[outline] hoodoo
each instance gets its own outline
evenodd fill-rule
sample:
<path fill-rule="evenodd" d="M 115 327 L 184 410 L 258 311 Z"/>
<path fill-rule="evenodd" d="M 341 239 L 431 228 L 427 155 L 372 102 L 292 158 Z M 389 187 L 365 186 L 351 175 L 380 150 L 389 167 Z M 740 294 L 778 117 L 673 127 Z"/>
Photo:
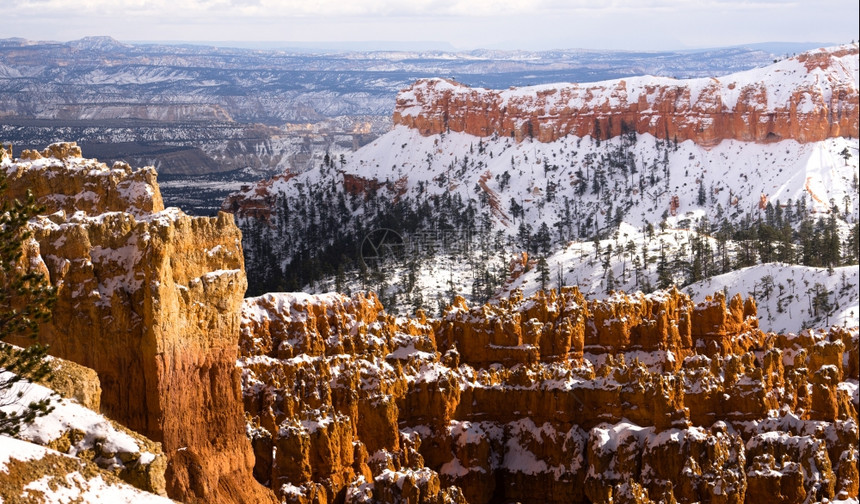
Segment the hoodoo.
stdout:
<path fill-rule="evenodd" d="M 524 298 L 516 295 L 495 305 L 470 306 L 459 297 L 440 319 L 387 317 L 375 296 L 271 294 L 244 300 L 240 363 L 256 458 L 255 474 L 260 481 L 276 482 L 285 501 L 306 503 L 345 494 L 348 502 L 522 502 L 526 503 L 691 502 L 759 502 L 775 495 L 807 495 L 810 501 L 857 496 L 857 329 L 781 335 L 763 333 L 757 326 L 755 302 L 736 296 L 728 301 L 721 292 L 697 305 L 677 290 L 587 301 L 575 287 Z"/>

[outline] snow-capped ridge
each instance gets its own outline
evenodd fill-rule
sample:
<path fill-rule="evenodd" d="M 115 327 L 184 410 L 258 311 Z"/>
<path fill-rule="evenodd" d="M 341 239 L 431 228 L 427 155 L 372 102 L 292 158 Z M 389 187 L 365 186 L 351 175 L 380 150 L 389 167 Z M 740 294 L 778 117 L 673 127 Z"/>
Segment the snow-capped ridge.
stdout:
<path fill-rule="evenodd" d="M 606 139 L 632 130 L 678 141 L 691 139 L 702 145 L 713 145 L 725 139 L 764 142 L 785 139 L 809 142 L 837 136 L 856 137 L 858 132 L 858 48 L 853 44 L 811 51 L 764 67 L 719 77 L 678 80 L 665 77 L 643 76 L 581 84 L 569 83 L 548 84 L 504 90 L 472 88 L 447 79 L 421 79 L 399 94 L 393 122 L 417 129 L 425 136 L 450 131 L 461 131 L 477 136 L 512 136 L 520 140 L 533 137 L 543 142 L 550 142 L 568 135 Z"/>

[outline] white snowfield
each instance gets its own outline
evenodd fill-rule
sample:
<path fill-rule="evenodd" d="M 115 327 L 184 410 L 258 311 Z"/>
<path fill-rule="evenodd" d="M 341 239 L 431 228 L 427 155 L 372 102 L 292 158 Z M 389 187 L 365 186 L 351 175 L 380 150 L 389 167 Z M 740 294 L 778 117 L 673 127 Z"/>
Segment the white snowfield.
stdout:
<path fill-rule="evenodd" d="M 681 288 L 695 302 L 701 302 L 718 291 L 726 291 L 731 296 L 739 292 L 743 297 L 754 296 L 758 309 L 759 325 L 762 330 L 780 333 L 796 333 L 812 327 L 828 327 L 832 325 L 847 327 L 860 327 L 860 273 L 857 266 L 838 267 L 832 270 L 780 263 L 768 263 L 753 266 L 708 278 Z M 597 298 L 604 296 L 605 278 L 602 267 L 589 264 L 589 260 L 596 261 L 592 243 L 574 243 L 546 258 L 551 270 L 552 282 L 550 287 L 555 287 L 556 271 L 562 270 L 567 285 L 578 285 L 583 292 Z M 617 281 L 617 290 L 636 292 L 635 275 L 631 270 L 631 258 L 613 258 L 610 268 Z M 519 288 L 528 297 L 540 288 L 539 272 L 533 269 L 521 276 L 509 286 L 507 292 Z M 659 235 L 666 250 L 677 251 L 683 245 L 688 243 L 693 232 L 687 230 L 671 231 Z M 830 313 L 816 318 L 811 297 L 821 291 L 829 293 Z M 628 236 L 640 252 L 644 243 L 650 254 L 659 253 L 660 241 L 649 244 L 641 235 L 630 232 Z M 616 241 L 604 239 L 601 243 L 603 248 Z M 813 318 L 821 321 L 812 324 Z"/>
<path fill-rule="evenodd" d="M 0 410 L 7 412 L 19 411 L 20 406 L 51 398 L 54 409 L 48 415 L 37 418 L 34 422 L 22 428 L 18 436 L 20 439 L 43 445 L 47 445 L 72 430 L 77 430 L 85 433 L 83 438 L 72 445 L 71 455 L 75 455 L 80 451 L 93 449 L 96 442 L 100 444 L 102 451 L 116 454 L 141 452 L 141 448 L 137 441 L 126 433 L 118 430 L 102 415 L 82 406 L 73 400 L 61 398 L 48 388 L 42 385 L 26 382 L 16 382 L 8 392 L 8 397 L 19 397 L 11 405 L 4 401 L 0 405 Z M 140 458 L 142 463 L 149 463 L 155 458 L 155 454 L 142 451 Z M 109 463 L 113 467 L 121 467 L 123 463 L 117 456 Z M 11 373 L 3 371 L 0 375 L 0 380 L 9 377 Z"/>
<path fill-rule="evenodd" d="M 860 273 L 857 266 L 845 266 L 829 271 L 825 268 L 815 268 L 777 263 L 768 263 L 745 268 L 701 281 L 683 288 L 695 299 L 702 299 L 716 291 L 725 289 L 754 297 L 757 303 L 760 327 L 764 330 L 779 333 L 796 333 L 809 327 L 804 322 L 813 318 L 809 288 L 821 285 L 827 291 L 832 293 L 830 302 L 835 305 L 834 312 L 824 322 L 823 327 L 834 325 L 846 327 L 857 327 L 860 323 L 860 293 L 857 288 L 860 283 Z"/>
<path fill-rule="evenodd" d="M 643 284 L 632 275 L 633 254 L 621 254 L 619 248 L 632 248 L 639 256 L 644 246 L 654 258 L 663 247 L 670 256 L 689 250 L 697 222 L 706 216 L 714 226 L 723 218 L 733 221 L 763 218 L 762 200 L 778 207 L 803 200 L 811 215 L 827 219 L 834 203 L 841 210 L 837 221 L 843 240 L 858 217 L 858 196 L 852 185 L 857 176 L 860 144 L 857 139 L 838 138 L 804 145 L 790 139 L 765 145 L 729 140 L 707 149 L 687 140 L 669 148 L 650 135 L 640 135 L 628 151 L 638 173 L 625 176 L 618 170 L 606 176 L 607 183 L 595 194 L 590 179 L 582 181 L 576 171 L 592 178 L 602 152 L 621 149 L 623 140 L 617 138 L 597 144 L 593 139 L 570 137 L 546 144 L 528 140 L 518 143 L 510 139 L 481 139 L 458 132 L 435 137 L 426 137 L 401 126 L 354 154 L 344 171 L 370 180 L 406 180 L 407 195 L 418 199 L 419 186 L 428 194 L 455 193 L 490 215 L 494 231 L 502 231 L 509 245 L 488 260 L 497 270 L 505 266 L 522 249 L 520 243 L 511 244 L 522 221 L 530 225 L 533 234 L 545 223 L 556 241 L 561 228 L 569 241 L 555 245 L 545 259 L 550 269 L 551 287 L 557 287 L 560 274 L 564 285 L 578 285 L 589 297 L 606 293 L 606 276 L 590 239 L 577 237 L 576 223 L 592 220 L 592 227 L 580 230 L 589 234 L 599 230 L 614 237 L 600 240 L 601 251 L 613 245 L 611 266 L 618 290 L 635 291 Z M 445 297 L 448 291 L 471 292 L 470 268 L 465 258 L 448 259 L 441 255 L 420 267 L 416 284 L 427 300 Z M 324 184 L 318 170 L 274 182 L 271 191 L 295 196 L 297 184 Z M 724 280 L 711 282 L 715 289 L 752 293 L 752 283 L 734 288 L 730 282 L 744 277 L 730 274 Z M 539 287 L 535 268 L 507 289 L 522 288 L 527 295 Z M 480 205 L 482 180 L 499 206 L 495 209 Z M 390 271 L 390 285 L 404 282 L 406 269 Z M 644 268 L 651 286 L 658 279 L 654 261 Z M 857 276 L 847 273 L 854 298 L 860 297 Z M 613 227 L 611 214 L 623 208 L 622 224 Z M 772 329 L 798 330 L 798 326 L 773 321 Z M 314 293 L 334 288 L 331 282 L 307 288 Z M 661 180 L 654 185 L 640 181 L 654 171 Z M 511 201 L 523 207 L 523 217 L 512 216 Z M 566 214 L 576 216 L 573 229 L 563 227 Z M 705 284 L 692 290 L 703 301 L 707 289 Z M 727 248 L 734 255 L 743 245 L 730 241 Z M 707 197 L 704 206 L 696 203 L 702 186 Z M 573 194 L 581 182 L 590 186 L 580 194 Z M 646 234 L 648 223 L 656 229 L 653 237 Z M 678 206 L 673 212 L 669 202 L 677 196 Z M 797 314 L 789 320 L 800 323 L 804 316 Z M 848 311 L 839 321 L 853 320 Z M 717 242 L 708 236 L 714 250 Z M 548 188 L 556 194 L 548 199 Z M 674 280 L 683 286 L 683 277 Z M 357 282 L 349 290 L 359 290 Z M 401 311 L 409 310 L 407 301 Z M 847 150 L 849 158 L 839 154 Z"/>
<path fill-rule="evenodd" d="M 625 145 L 620 137 L 598 142 L 588 137 L 567 137 L 548 144 L 526 139 L 520 143 L 508 138 L 479 138 L 462 132 L 426 137 L 404 126 L 397 126 L 389 133 L 356 152 L 346 165 L 345 172 L 365 178 L 392 182 L 405 178 L 411 191 L 421 182 L 430 193 L 458 193 L 466 199 L 477 199 L 475 188 L 482 177 L 488 173 L 487 186 L 498 195 L 508 222 L 518 224 L 510 215 L 509 205 L 511 198 L 522 204 L 526 213 L 523 219 L 536 229 L 542 223 L 555 224 L 564 210 L 564 196 L 568 196 L 574 209 L 589 215 L 598 214 L 598 227 L 603 228 L 610 217 L 599 212 L 603 193 L 594 194 L 590 183 L 602 155 L 614 150 L 625 150 L 625 160 L 631 160 L 637 171 L 626 176 L 619 170 L 603 169 L 607 179 L 606 190 L 617 205 L 631 205 L 623 221 L 639 228 L 647 221 L 656 225 L 668 209 L 670 196 L 678 196 L 681 206 L 676 209 L 677 221 L 713 213 L 719 204 L 726 211 L 758 215 L 762 196 L 774 204 L 806 198 L 811 211 L 821 213 L 829 211 L 831 199 L 842 209 L 848 197 L 856 216 L 857 196 L 850 186 L 857 168 L 858 139 L 836 138 L 814 143 L 801 143 L 791 140 L 763 144 L 726 140 L 714 147 L 704 148 L 689 140 L 666 148 L 661 140 L 647 134 L 639 135 L 634 145 Z M 298 183 L 318 183 L 319 172 L 313 170 L 288 181 L 278 180 L 272 185 L 271 191 L 292 192 Z M 660 182 L 640 190 L 640 181 L 657 164 Z M 583 195 L 574 198 L 573 191 L 581 181 L 576 170 L 581 170 L 589 186 Z M 701 208 L 695 203 L 700 185 L 707 190 L 707 204 Z M 547 184 L 556 186 L 556 196 L 551 202 L 546 199 Z M 507 172 L 511 179 L 501 188 L 501 175 Z M 840 154 L 845 148 L 853 155 L 847 160 Z M 504 227 L 504 219 L 496 218 L 496 227 Z M 479 153 L 479 143 L 484 144 L 483 153 Z"/>

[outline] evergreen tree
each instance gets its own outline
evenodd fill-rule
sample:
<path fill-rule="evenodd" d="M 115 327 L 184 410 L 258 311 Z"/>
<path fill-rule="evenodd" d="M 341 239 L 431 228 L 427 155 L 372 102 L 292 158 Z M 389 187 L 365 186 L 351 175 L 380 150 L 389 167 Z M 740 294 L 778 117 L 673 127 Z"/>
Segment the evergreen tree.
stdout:
<path fill-rule="evenodd" d="M 542 222 L 535 237 L 535 248 L 543 255 L 549 254 L 552 246 L 552 241 L 551 234 L 546 222 Z"/>
<path fill-rule="evenodd" d="M 697 197 L 697 202 L 698 206 L 704 206 L 706 202 L 707 195 L 704 187 L 704 183 L 700 183 L 699 185 Z"/>
<path fill-rule="evenodd" d="M 838 225 L 835 214 L 836 212 L 832 210 L 826 223 L 823 234 L 823 251 L 822 249 L 824 263 L 831 271 L 835 266 L 839 266 L 841 262 L 841 242 L 839 234 Z"/>
<path fill-rule="evenodd" d="M 845 259 L 848 264 L 857 264 L 860 257 L 860 223 L 855 222 L 850 231 L 847 242 Z"/>
<path fill-rule="evenodd" d="M 635 282 L 636 288 L 641 289 L 640 279 L 642 272 L 642 264 L 640 259 L 638 255 L 633 255 L 632 262 L 633 267 L 635 275 Z"/>
<path fill-rule="evenodd" d="M 660 289 L 665 289 L 672 285 L 673 281 L 672 277 L 672 273 L 670 269 L 669 264 L 665 250 L 664 244 L 661 239 L 660 246 L 660 253 L 657 265 L 657 273 L 658 277 L 657 282 L 657 287 Z"/>
<path fill-rule="evenodd" d="M 522 248 L 531 254 L 533 252 L 532 248 L 534 244 L 533 245 L 532 238 L 532 226 L 528 224 L 521 220 L 518 230 L 517 238 Z"/>
<path fill-rule="evenodd" d="M 779 233 L 779 243 L 777 247 L 777 257 L 779 261 L 790 264 L 794 264 L 796 262 L 793 244 L 792 243 L 792 235 L 793 233 L 789 223 L 785 222 Z"/>
<path fill-rule="evenodd" d="M 819 264 L 814 234 L 814 228 L 812 220 L 808 215 L 802 214 L 803 216 L 798 232 L 798 239 L 801 251 L 800 256 L 800 263 L 807 266 L 817 266 Z"/>
<path fill-rule="evenodd" d="M 830 323 L 829 318 L 831 313 L 834 308 L 830 300 L 830 296 L 832 293 L 828 291 L 825 285 L 821 283 L 816 283 L 808 295 L 811 293 L 811 311 L 815 319 L 819 321 L 824 318 L 827 325 Z"/>
<path fill-rule="evenodd" d="M 849 151 L 848 147 L 845 147 L 840 153 L 840 154 L 843 158 L 846 166 L 848 165 L 848 162 L 852 156 L 850 151 Z"/>
<path fill-rule="evenodd" d="M 693 283 L 699 281 L 704 277 L 705 261 L 705 246 L 706 240 L 702 236 L 697 234 L 692 239 L 692 244 L 691 248 L 692 254 L 692 258 L 690 262 L 689 269 L 688 283 Z"/>
<path fill-rule="evenodd" d="M 544 257 L 540 257 L 537 262 L 537 267 L 539 275 L 539 279 L 541 287 L 541 290 L 546 291 L 549 284 L 550 278 L 550 270 L 546 261 Z"/>
<path fill-rule="evenodd" d="M 22 394 L 13 392 L 13 386 L 21 381 L 37 382 L 50 377 L 50 367 L 45 359 L 47 348 L 37 343 L 21 348 L 3 342 L 10 337 L 26 337 L 33 338 L 37 336 L 39 324 L 48 320 L 55 300 L 55 292 L 41 273 L 30 271 L 21 263 L 22 247 L 32 235 L 27 226 L 28 219 L 44 210 L 35 205 L 33 196 L 28 192 L 26 202 L 16 200 L 10 203 L 5 197 L 6 184 L 4 172 L 0 170 L 0 369 L 12 373 L 0 380 L 0 404 L 10 404 L 19 400 Z M 20 407 L 17 412 L 0 412 L 0 434 L 16 435 L 21 427 L 52 410 L 49 398 Z"/>
<path fill-rule="evenodd" d="M 610 268 L 607 273 L 605 284 L 605 294 L 609 294 L 616 289 L 616 281 L 613 273 Z"/>
<path fill-rule="evenodd" d="M 344 293 L 345 291 L 346 282 L 344 266 L 344 259 L 337 265 L 337 271 L 335 279 L 335 291 L 340 293 Z"/>

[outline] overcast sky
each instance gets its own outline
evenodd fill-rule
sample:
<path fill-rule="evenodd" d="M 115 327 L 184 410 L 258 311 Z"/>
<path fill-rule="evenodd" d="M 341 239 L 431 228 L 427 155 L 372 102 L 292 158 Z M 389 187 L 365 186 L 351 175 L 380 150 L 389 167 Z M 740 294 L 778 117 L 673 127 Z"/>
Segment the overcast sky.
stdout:
<path fill-rule="evenodd" d="M 561 48 L 619 49 L 687 49 L 767 42 L 822 42 L 845 43 L 858 39 L 860 11 L 857 0 L 784 1 L 780 0 L 713 0 L 693 1 L 669 0 L 297 0 L 0 0 L 0 38 L 13 37 L 65 41 L 92 35 L 108 35 L 123 41 L 219 41 L 336 42 L 369 41 L 441 42 L 455 49 L 496 48 L 535 50 Z"/>

